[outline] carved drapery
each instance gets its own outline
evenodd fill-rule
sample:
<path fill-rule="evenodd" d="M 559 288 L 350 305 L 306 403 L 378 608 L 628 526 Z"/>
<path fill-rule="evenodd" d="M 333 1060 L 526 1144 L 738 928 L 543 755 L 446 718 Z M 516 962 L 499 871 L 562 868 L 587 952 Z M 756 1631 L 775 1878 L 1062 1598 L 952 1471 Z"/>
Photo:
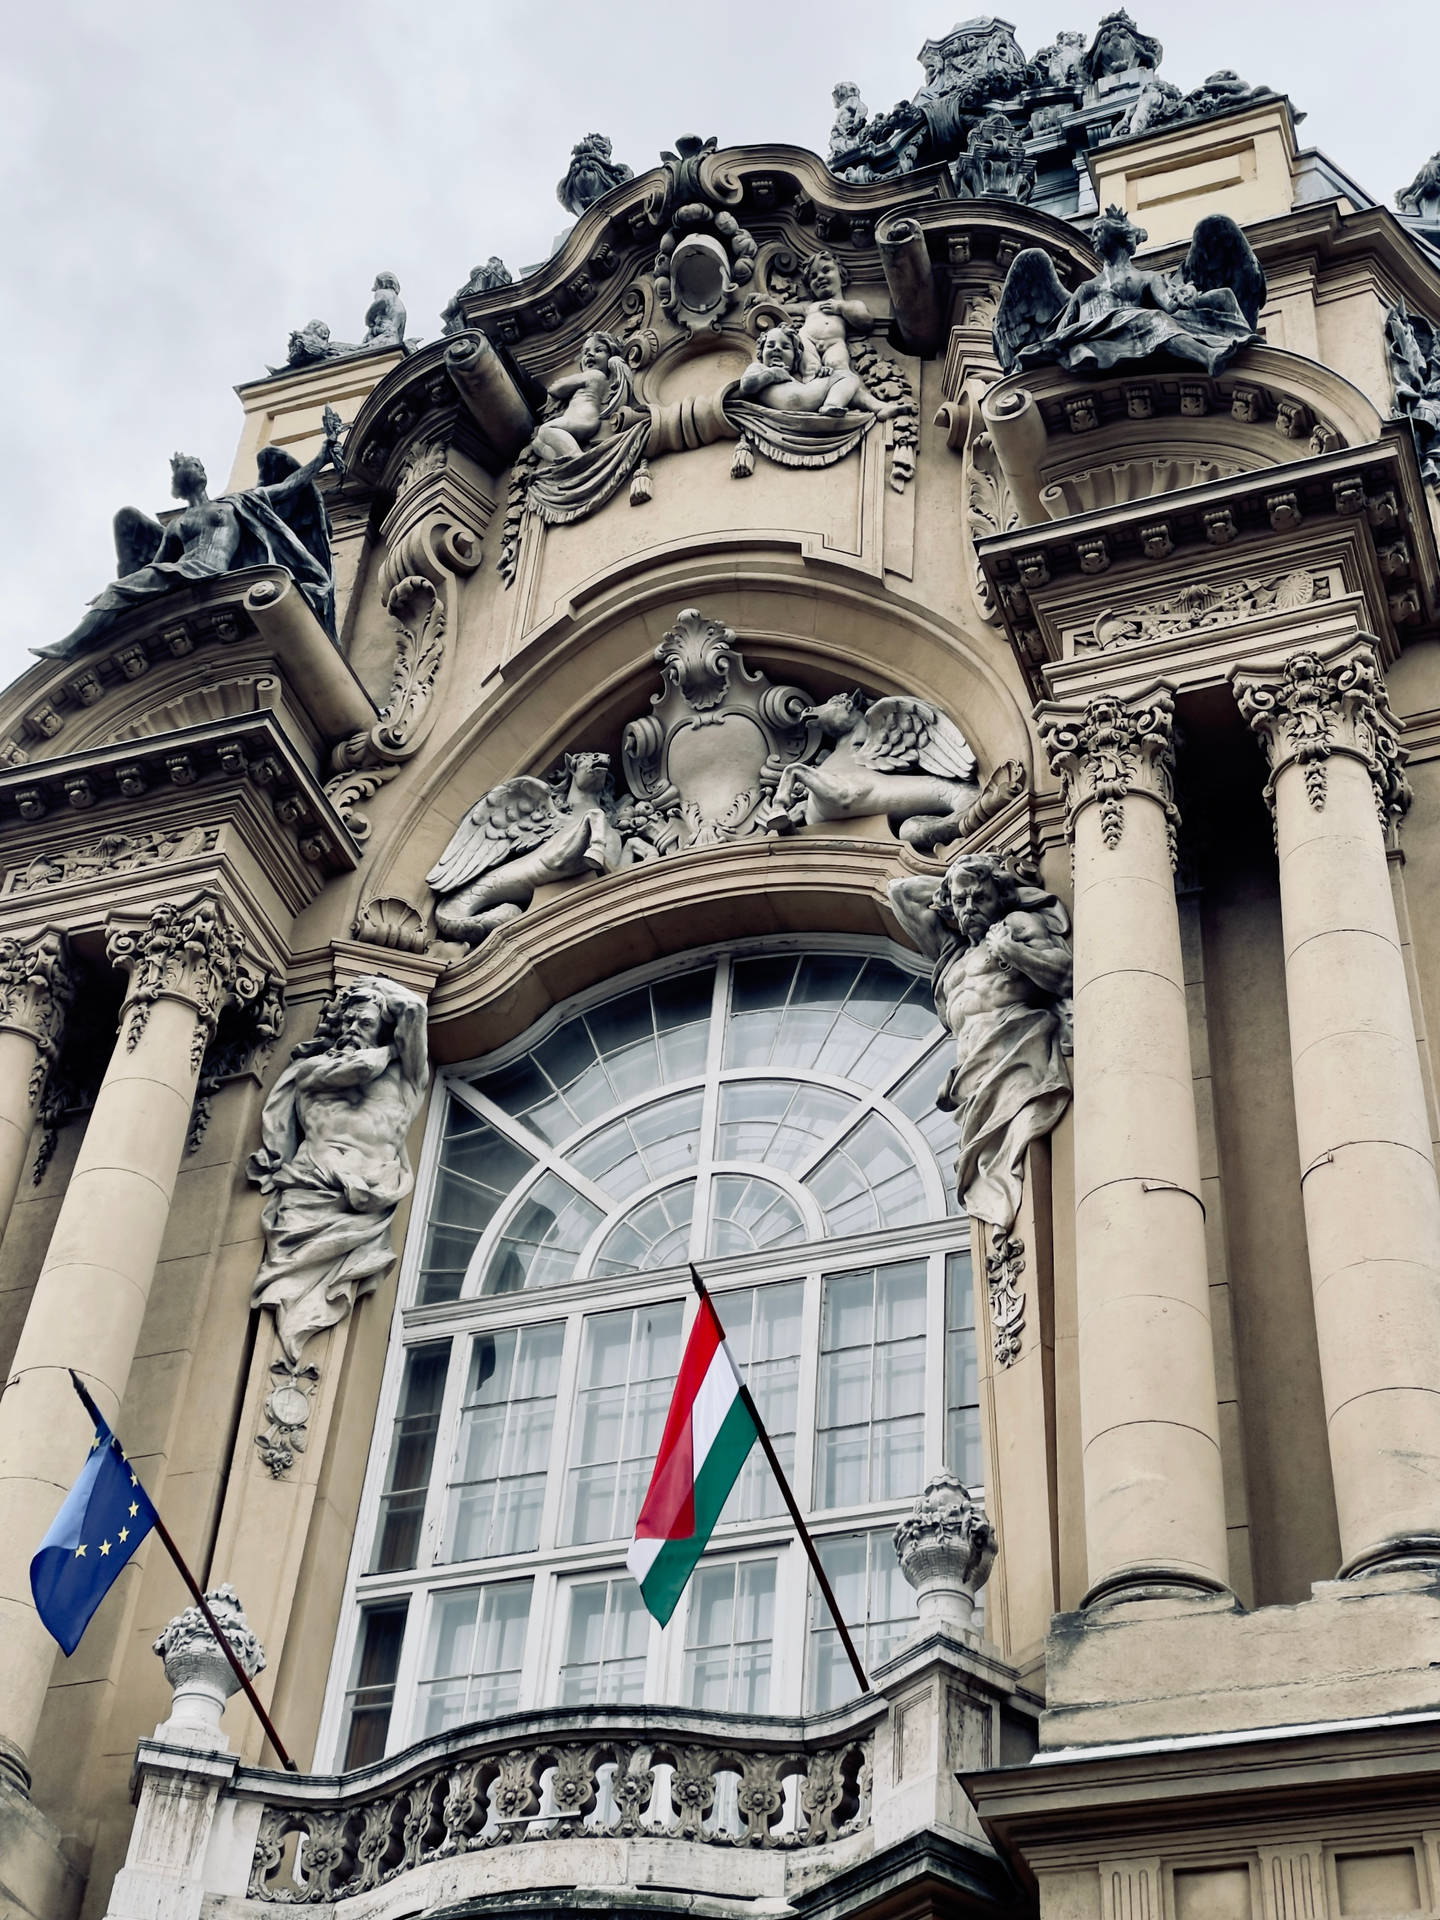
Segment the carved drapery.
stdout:
<path fill-rule="evenodd" d="M 65 936 L 60 930 L 49 926 L 30 939 L 0 939 L 0 1030 L 17 1031 L 33 1043 L 37 1055 L 27 1083 L 31 1108 L 40 1107 L 49 1073 L 59 1053 L 66 1015 L 73 1000 L 75 988 Z"/>
<path fill-rule="evenodd" d="M 1112 849 L 1119 845 L 1125 829 L 1126 799 L 1140 793 L 1157 801 L 1165 812 L 1173 868 L 1179 815 L 1174 800 L 1174 697 L 1171 688 L 1156 685 L 1128 702 L 1113 695 L 1095 695 L 1078 708 L 1052 704 L 1037 708 L 1037 724 L 1052 770 L 1064 780 L 1067 806 L 1066 827 L 1072 838 L 1075 818 L 1086 804 L 1099 805 L 1103 843 Z"/>
<path fill-rule="evenodd" d="M 1272 672 L 1241 670 L 1233 678 L 1238 707 L 1265 749 L 1271 773 L 1264 793 L 1273 810 L 1276 778 L 1285 765 L 1297 763 L 1303 770 L 1306 793 L 1313 810 L 1323 811 L 1327 795 L 1327 764 L 1332 754 L 1343 753 L 1361 761 L 1370 776 L 1382 828 L 1388 829 L 1408 809 L 1412 793 L 1403 771 L 1404 755 L 1374 652 L 1367 642 L 1327 657 L 1310 650 L 1298 651 Z"/>
<path fill-rule="evenodd" d="M 145 1029 L 152 1006 L 163 997 L 182 1000 L 195 1012 L 196 1026 L 191 1048 L 191 1066 L 198 1072 L 223 1010 L 229 1004 L 246 1005 L 258 999 L 268 986 L 268 975 L 247 953 L 243 936 L 232 926 L 223 905 L 211 894 L 201 892 L 185 904 L 161 903 L 145 917 L 113 916 L 108 924 L 106 952 L 111 964 L 124 968 L 130 976 L 122 1017 L 126 1051 L 133 1052 Z"/>

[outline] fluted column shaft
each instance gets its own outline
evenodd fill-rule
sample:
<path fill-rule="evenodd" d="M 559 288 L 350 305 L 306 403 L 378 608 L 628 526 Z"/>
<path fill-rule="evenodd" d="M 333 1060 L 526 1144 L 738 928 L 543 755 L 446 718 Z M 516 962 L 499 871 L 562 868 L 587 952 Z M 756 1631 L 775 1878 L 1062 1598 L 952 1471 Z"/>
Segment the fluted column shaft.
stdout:
<path fill-rule="evenodd" d="M 1276 669 L 1238 669 L 1233 684 L 1242 711 L 1267 748 L 1277 843 L 1291 1049 L 1304 1210 L 1344 1573 L 1418 1560 L 1440 1565 L 1440 1198 L 1385 846 L 1385 824 L 1408 804 L 1395 730 L 1371 645 L 1362 640 L 1324 653 L 1298 652 Z"/>
<path fill-rule="evenodd" d="M 224 1003 L 258 990 L 261 977 L 244 959 L 240 940 L 213 899 L 205 894 L 181 907 L 166 904 L 144 918 L 111 922 L 108 952 L 130 975 L 117 1038 L 35 1288 L 0 1405 L 0 1763 L 21 1779 L 48 1686 L 55 1648 L 32 1603 L 28 1564 L 85 1458 L 91 1430 L 66 1371 L 74 1366 L 108 1418 L 115 1418 L 127 1384 L 185 1144 L 202 1056 Z"/>
<path fill-rule="evenodd" d="M 1228 1560 L 1199 1158 L 1179 920 L 1173 880 L 1173 701 L 1169 689 L 1156 686 L 1132 701 L 1097 696 L 1082 707 L 1043 706 L 1036 715 L 1053 767 L 1065 777 L 1074 857 L 1076 1243 L 1079 1363 L 1089 1600 L 1227 1587 Z"/>
<path fill-rule="evenodd" d="M 46 928 L 33 938 L 0 940 L 0 1237 L 5 1231 L 25 1167 L 28 1149 L 51 1069 L 59 1052 L 65 1017 L 74 994 L 64 935 L 57 928 Z"/>

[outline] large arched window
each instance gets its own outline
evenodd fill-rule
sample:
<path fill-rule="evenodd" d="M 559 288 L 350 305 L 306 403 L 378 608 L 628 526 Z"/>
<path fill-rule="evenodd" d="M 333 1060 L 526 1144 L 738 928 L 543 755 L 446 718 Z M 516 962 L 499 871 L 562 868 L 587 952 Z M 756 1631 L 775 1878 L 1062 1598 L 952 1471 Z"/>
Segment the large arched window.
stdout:
<path fill-rule="evenodd" d="M 495 1056 L 445 1074 L 436 1090 L 401 1283 L 401 1307 L 352 1565 L 354 1604 L 333 1677 L 326 1722 L 335 1762 L 346 1766 L 513 1706 L 651 1699 L 774 1713 L 833 1705 L 850 1692 L 849 1672 L 758 1449 L 678 1612 L 662 1635 L 649 1620 L 623 1564 L 693 1310 L 685 1263 L 703 1262 L 725 1326 L 809 1518 L 850 1623 L 873 1664 L 908 1630 L 914 1609 L 888 1540 L 896 1518 L 941 1462 L 981 1480 L 971 1285 L 964 1226 L 952 1201 L 953 1125 L 934 1105 L 950 1056 L 923 974 L 898 951 L 849 942 L 690 956 L 586 997 Z"/>

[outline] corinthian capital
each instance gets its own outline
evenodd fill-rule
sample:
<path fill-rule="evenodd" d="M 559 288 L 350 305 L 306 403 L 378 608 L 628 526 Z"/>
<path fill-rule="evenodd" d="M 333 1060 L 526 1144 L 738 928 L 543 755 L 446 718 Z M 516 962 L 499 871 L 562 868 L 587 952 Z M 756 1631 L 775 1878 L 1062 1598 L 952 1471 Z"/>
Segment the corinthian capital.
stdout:
<path fill-rule="evenodd" d="M 47 1076 L 59 1052 L 66 1014 L 75 994 L 66 938 L 58 928 L 48 927 L 29 939 L 6 938 L 0 941 L 0 1029 L 21 1033 L 32 1041 L 38 1055 L 30 1077 L 29 1094 L 32 1106 L 39 1106 Z"/>
<path fill-rule="evenodd" d="M 1099 807 L 1101 833 L 1106 846 L 1116 848 L 1124 833 L 1126 799 L 1140 793 L 1160 803 L 1167 818 L 1173 865 L 1175 831 L 1179 817 L 1174 801 L 1174 697 L 1171 688 L 1159 684 L 1128 700 L 1109 694 L 1094 695 L 1082 704 L 1046 703 L 1036 709 L 1036 723 L 1052 770 L 1064 780 L 1067 808 L 1067 831 L 1073 836 L 1075 819 L 1084 807 L 1093 803 Z"/>
<path fill-rule="evenodd" d="M 1292 763 L 1302 768 L 1308 800 L 1316 812 L 1324 809 L 1327 796 L 1327 762 L 1335 752 L 1359 759 L 1369 772 L 1383 829 L 1401 816 L 1409 806 L 1412 792 L 1403 772 L 1404 754 L 1373 648 L 1366 641 L 1324 654 L 1308 650 L 1292 654 L 1279 666 L 1265 669 L 1237 668 L 1231 679 L 1239 709 L 1264 746 L 1271 771 L 1265 798 L 1273 806 L 1276 777 Z"/>
<path fill-rule="evenodd" d="M 197 1072 L 225 1005 L 253 1001 L 264 989 L 267 977 L 262 967 L 247 953 L 243 937 L 230 923 L 222 903 L 204 891 L 183 904 L 162 903 L 144 917 L 113 916 L 107 926 L 107 958 L 130 974 L 123 1014 L 127 1051 L 133 1051 L 143 1034 L 152 1006 L 163 997 L 184 1001 L 197 1015 L 191 1054 Z"/>

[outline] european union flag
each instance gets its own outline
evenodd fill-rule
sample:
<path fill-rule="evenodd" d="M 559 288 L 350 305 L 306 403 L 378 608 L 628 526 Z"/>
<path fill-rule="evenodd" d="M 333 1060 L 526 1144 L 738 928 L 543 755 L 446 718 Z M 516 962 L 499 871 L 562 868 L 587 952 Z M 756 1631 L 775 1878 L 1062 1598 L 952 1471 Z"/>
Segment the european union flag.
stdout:
<path fill-rule="evenodd" d="M 89 1457 L 30 1564 L 31 1590 L 40 1618 L 68 1656 L 73 1653 L 94 1613 L 123 1568 L 156 1523 L 156 1511 L 95 1404 L 72 1371 L 72 1379 L 96 1426 Z"/>

